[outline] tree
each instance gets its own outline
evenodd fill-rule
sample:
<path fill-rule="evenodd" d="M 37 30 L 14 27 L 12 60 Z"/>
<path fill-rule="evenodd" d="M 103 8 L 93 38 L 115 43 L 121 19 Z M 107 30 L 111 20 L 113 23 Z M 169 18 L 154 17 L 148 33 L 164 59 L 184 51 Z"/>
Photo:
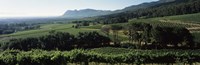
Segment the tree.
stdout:
<path fill-rule="evenodd" d="M 153 28 L 151 33 L 152 35 L 152 40 L 153 38 L 152 43 L 152 44 L 156 46 L 160 45 L 161 46 L 165 46 L 160 44 L 163 43 L 164 38 L 163 35 L 164 35 L 161 27 L 157 26 Z"/>
<path fill-rule="evenodd" d="M 3 29 L 0 29 L 0 34 L 3 34 Z"/>
<path fill-rule="evenodd" d="M 163 27 L 157 26 L 153 28 L 151 33 L 152 33 L 153 42 L 164 48 L 169 47 L 166 45 L 172 45 L 175 47 L 173 48 L 186 47 L 190 47 L 190 48 L 194 47 L 194 43 L 193 38 L 190 32 L 186 28 L 180 27 Z"/>
<path fill-rule="evenodd" d="M 142 23 L 131 23 L 128 25 L 129 35 L 129 41 L 133 42 L 135 39 L 132 37 L 143 35 L 141 34 L 142 32 L 140 31 L 143 31 Z M 139 32 L 141 33 L 138 33 Z M 138 41 L 139 41 L 139 40 L 138 39 Z"/>
<path fill-rule="evenodd" d="M 150 42 L 151 41 L 150 37 L 151 39 L 151 32 L 152 26 L 149 24 L 142 24 L 143 28 L 143 32 L 144 31 L 142 35 L 142 38 L 145 43 L 146 44 Z"/>
<path fill-rule="evenodd" d="M 178 28 L 175 28 L 173 32 L 175 33 L 177 38 L 176 37 L 177 45 L 176 45 L 177 47 L 179 43 L 180 46 L 193 47 L 194 47 L 194 40 L 192 39 L 194 39 L 189 30 L 185 28 L 181 27 L 176 27 Z"/>
<path fill-rule="evenodd" d="M 103 25 L 105 26 L 102 26 L 101 31 L 104 32 L 108 37 L 110 32 L 111 26 L 107 25 Z"/>
<path fill-rule="evenodd" d="M 82 22 L 82 26 L 89 26 L 90 24 L 91 23 L 84 21 L 86 22 Z"/>
<path fill-rule="evenodd" d="M 101 35 L 97 32 L 82 32 L 84 33 L 79 33 L 77 37 L 77 41 L 76 39 L 75 46 L 76 44 L 77 48 L 93 48 L 102 46 L 107 45 L 109 45 L 110 41 L 110 39 L 108 37 Z"/>
<path fill-rule="evenodd" d="M 111 29 L 113 32 L 113 40 L 115 45 L 120 43 L 119 40 L 118 31 L 122 29 L 122 26 L 118 25 L 111 25 Z"/>

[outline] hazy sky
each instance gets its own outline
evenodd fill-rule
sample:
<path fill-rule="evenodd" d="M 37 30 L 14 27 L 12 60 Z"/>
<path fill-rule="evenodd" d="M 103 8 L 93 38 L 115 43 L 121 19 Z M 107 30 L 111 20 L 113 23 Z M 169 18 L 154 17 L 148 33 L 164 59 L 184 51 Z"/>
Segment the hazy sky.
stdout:
<path fill-rule="evenodd" d="M 132 5 L 136 5 L 145 2 L 158 1 L 156 0 L 0 0 L 0 17 L 11 17 L 28 16 L 57 16 L 62 15 L 65 11 L 69 10 L 80 9 L 86 9 L 86 8 L 102 10 L 112 10 L 121 9 L 128 6 Z"/>

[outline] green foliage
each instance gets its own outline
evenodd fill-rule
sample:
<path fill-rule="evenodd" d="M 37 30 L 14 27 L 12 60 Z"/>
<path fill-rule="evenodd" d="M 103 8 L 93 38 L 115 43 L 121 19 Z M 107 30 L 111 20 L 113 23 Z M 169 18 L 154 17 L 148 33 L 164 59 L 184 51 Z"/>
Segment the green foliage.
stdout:
<path fill-rule="evenodd" d="M 171 44 L 175 46 L 176 47 L 183 46 L 190 47 L 194 47 L 193 37 L 192 36 L 190 32 L 186 28 L 176 27 L 154 27 L 152 31 L 152 35 L 154 40 L 156 40 L 153 42 L 160 44 L 162 46 L 167 46 L 167 44 Z"/>
<path fill-rule="evenodd" d="M 199 47 L 200 45 L 200 33 L 196 32 L 198 33 L 192 33 L 193 37 L 194 37 L 194 41 L 195 41 L 197 47 Z"/>
<path fill-rule="evenodd" d="M 76 24 L 76 26 L 89 26 L 91 22 L 92 24 L 92 21 L 81 20 L 83 21 L 75 21 L 71 22 Z"/>
<path fill-rule="evenodd" d="M 104 24 L 120 23 L 127 22 L 128 22 L 129 19 L 138 18 L 147 18 L 160 17 L 169 16 L 178 15 L 189 14 L 196 13 L 200 12 L 199 5 L 200 5 L 200 1 L 198 0 L 175 0 L 174 2 L 164 3 L 155 5 L 151 7 L 139 9 L 138 10 L 128 11 L 114 14 L 102 16 L 96 19 L 96 21 L 100 22 Z"/>
<path fill-rule="evenodd" d="M 0 53 L 0 59 L 1 65 L 17 65 L 15 64 L 22 65 L 61 65 L 65 65 L 68 63 L 75 63 L 84 62 L 88 63 L 89 62 L 108 63 L 132 63 L 136 64 L 149 63 L 176 63 L 178 60 L 178 62 L 187 63 L 200 62 L 199 59 L 200 59 L 199 50 L 138 50 L 119 48 L 97 48 L 99 49 L 85 50 L 81 50 L 77 49 L 70 51 L 62 51 L 64 52 L 58 51 L 51 51 L 37 50 L 25 51 L 7 50 Z"/>
<path fill-rule="evenodd" d="M 36 37 L 45 36 L 43 35 L 48 35 L 50 31 L 54 30 L 60 32 L 67 32 L 71 34 L 76 35 L 80 32 L 90 32 L 95 31 L 100 32 L 100 30 L 96 29 L 84 28 L 76 29 L 71 27 L 75 24 L 44 24 L 42 25 L 41 25 L 40 29 L 30 30 L 22 31 L 10 34 L 8 34 L 0 35 L 0 43 L 6 42 L 10 40 L 10 39 L 17 38 L 23 38 Z"/>
<path fill-rule="evenodd" d="M 110 41 L 110 39 L 108 37 L 101 35 L 97 32 L 89 32 L 79 33 L 75 38 L 75 36 L 68 33 L 60 32 L 50 31 L 49 35 L 47 35 L 35 38 L 16 39 L 13 39 L 1 46 L 1 49 L 14 49 L 25 50 L 25 51 L 33 49 L 37 49 L 52 50 L 69 50 L 75 48 L 94 48 L 103 46 L 108 45 L 109 45 Z"/>
<path fill-rule="evenodd" d="M 91 33 L 85 32 L 83 33 L 79 33 L 79 34 L 76 38 L 75 44 L 77 44 L 78 48 L 94 48 L 103 46 L 108 45 L 110 44 L 111 40 L 109 38 L 99 34 L 100 33 L 94 32 L 89 32 Z"/>
<path fill-rule="evenodd" d="M 113 33 L 113 41 L 115 45 L 119 44 L 120 42 L 119 38 L 118 31 L 123 29 L 123 27 L 119 25 L 111 25 L 111 29 Z"/>
<path fill-rule="evenodd" d="M 172 45 L 171 47 L 174 48 L 184 47 L 185 48 L 194 48 L 194 44 L 193 37 L 190 32 L 190 31 L 183 27 L 178 27 L 162 26 L 151 26 L 150 24 L 139 22 L 140 23 L 136 22 L 137 23 L 130 23 L 128 27 L 129 35 L 128 33 L 129 39 L 129 41 L 134 42 L 132 41 L 137 42 L 138 42 L 139 45 L 145 47 L 147 47 L 151 49 L 155 47 L 151 47 L 153 46 L 161 48 L 167 48 L 170 46 L 167 45 Z M 148 47 L 149 45 L 153 45 L 152 46 Z M 144 42 L 143 44 L 140 42 Z M 150 43 L 152 44 L 147 44 Z"/>
<path fill-rule="evenodd" d="M 200 13 L 195 13 L 197 14 L 193 14 L 181 15 L 175 16 L 165 17 L 162 18 L 166 19 L 175 20 L 179 20 L 183 22 L 194 23 L 199 23 L 200 19 L 200 15 L 199 17 Z"/>

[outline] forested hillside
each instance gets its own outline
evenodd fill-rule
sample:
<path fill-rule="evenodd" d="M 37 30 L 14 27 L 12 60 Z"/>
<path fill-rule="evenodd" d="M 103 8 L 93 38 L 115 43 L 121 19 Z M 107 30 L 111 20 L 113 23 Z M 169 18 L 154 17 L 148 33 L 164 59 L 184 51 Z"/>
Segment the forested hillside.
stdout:
<path fill-rule="evenodd" d="M 128 22 L 129 19 L 138 18 L 146 18 L 161 17 L 165 16 L 180 15 L 187 14 L 196 13 L 200 12 L 200 1 L 198 0 L 176 0 L 172 2 L 162 3 L 164 4 L 158 4 L 151 7 L 140 9 L 133 11 L 128 11 L 120 13 L 114 14 L 103 16 L 100 17 L 95 20 L 98 21 L 100 23 L 108 24 L 113 23 L 119 23 Z"/>
<path fill-rule="evenodd" d="M 134 11 L 140 9 L 142 9 L 150 7 L 161 4 L 166 3 L 172 2 L 176 0 L 160 0 L 158 1 L 151 2 L 143 3 L 138 5 L 134 5 L 130 6 L 116 12 L 121 12 L 130 11 Z"/>

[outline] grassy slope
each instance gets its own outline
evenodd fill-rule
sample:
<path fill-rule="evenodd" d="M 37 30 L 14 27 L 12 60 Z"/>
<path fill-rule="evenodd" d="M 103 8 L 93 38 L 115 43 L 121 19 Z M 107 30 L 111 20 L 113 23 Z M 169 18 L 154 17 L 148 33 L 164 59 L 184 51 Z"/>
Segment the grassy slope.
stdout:
<path fill-rule="evenodd" d="M 198 23 L 200 24 L 200 13 L 196 13 L 198 14 L 194 14 L 182 15 L 176 16 L 164 17 L 165 18 L 173 20 L 180 20 L 184 22 Z"/>
<path fill-rule="evenodd" d="M 53 30 L 63 32 L 68 32 L 75 35 L 79 33 L 79 32 L 83 32 L 96 31 L 100 31 L 97 29 L 92 29 L 82 28 L 78 29 L 72 28 L 73 27 L 71 26 L 75 24 L 45 24 L 46 25 L 41 25 L 41 28 L 39 29 L 32 30 L 22 31 L 11 34 L 0 35 L 0 41 L 6 41 L 13 38 L 21 38 L 32 37 L 36 37 L 48 34 L 48 32 Z"/>
<path fill-rule="evenodd" d="M 196 13 L 196 14 L 179 15 L 175 16 L 159 17 L 157 18 L 143 19 L 134 19 L 130 20 L 130 23 L 135 22 L 142 22 L 149 23 L 153 25 L 169 26 L 179 26 L 188 28 L 192 33 L 195 38 L 194 40 L 199 43 L 200 43 L 200 13 Z M 163 21 L 164 19 L 164 23 Z"/>

